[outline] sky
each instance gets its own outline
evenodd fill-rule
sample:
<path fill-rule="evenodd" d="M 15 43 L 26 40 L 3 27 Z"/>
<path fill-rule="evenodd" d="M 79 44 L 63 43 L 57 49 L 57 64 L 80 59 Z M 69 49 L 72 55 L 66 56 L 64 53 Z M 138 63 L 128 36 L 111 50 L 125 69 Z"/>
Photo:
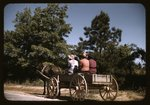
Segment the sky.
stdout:
<path fill-rule="evenodd" d="M 71 24 L 72 28 L 73 28 L 68 38 L 66 38 L 68 44 L 72 44 L 73 45 L 78 43 L 79 41 L 79 37 L 85 37 L 83 28 L 86 26 L 88 27 L 91 26 L 91 22 L 94 18 L 95 16 L 100 14 L 101 11 L 103 11 L 108 14 L 108 15 L 110 18 L 110 27 L 114 27 L 118 28 L 122 30 L 122 40 L 120 44 L 129 44 L 133 43 L 137 45 L 139 47 L 145 50 L 146 50 L 146 13 L 145 9 L 143 5 L 138 3 L 91 3 L 76 3 L 78 4 L 73 3 L 69 3 L 68 6 L 68 12 L 67 10 L 68 17 L 69 18 L 65 19 L 67 23 Z M 14 4 L 9 4 L 5 6 L 4 11 L 4 30 L 14 30 L 14 25 L 12 21 L 14 20 L 18 11 L 24 11 L 22 10 L 26 7 L 31 8 L 32 11 L 34 11 L 34 9 L 38 7 L 42 7 L 42 8 L 46 7 L 46 4 L 37 4 L 39 3 L 33 4 L 25 4 L 18 3 L 16 4 L 12 3 Z"/>

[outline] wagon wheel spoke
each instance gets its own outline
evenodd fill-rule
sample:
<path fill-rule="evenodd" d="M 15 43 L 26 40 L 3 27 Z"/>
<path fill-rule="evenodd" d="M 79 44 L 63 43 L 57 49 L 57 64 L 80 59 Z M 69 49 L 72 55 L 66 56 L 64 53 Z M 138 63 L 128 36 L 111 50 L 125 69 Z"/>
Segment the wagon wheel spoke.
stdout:
<path fill-rule="evenodd" d="M 104 85 L 102 89 L 100 89 L 99 93 L 100 91 L 100 96 L 101 96 L 103 100 L 108 101 L 112 101 L 117 97 L 118 89 L 118 85 L 116 80 L 111 76 L 111 84 L 105 86 Z"/>
<path fill-rule="evenodd" d="M 76 82 L 74 80 L 72 83 L 72 87 L 75 87 Z"/>
<path fill-rule="evenodd" d="M 54 92 L 53 86 L 54 88 L 53 84 L 50 84 L 49 88 L 48 89 L 50 98 L 51 97 L 55 96 L 54 95 L 54 93 L 53 90 Z"/>
<path fill-rule="evenodd" d="M 73 95 L 72 99 L 75 101 L 79 100 L 83 100 L 84 98 L 83 96 L 82 98 L 82 93 L 78 92 L 74 91 L 76 92 L 73 92 L 72 97 Z M 79 97 L 80 97 L 80 98 L 79 99 Z"/>
<path fill-rule="evenodd" d="M 76 95 L 77 97 L 75 90 L 72 95 L 73 95 L 73 98 L 72 98 L 75 102 L 76 98 Z"/>
<path fill-rule="evenodd" d="M 53 77 L 49 80 L 48 91 L 49 95 L 48 93 L 49 97 L 54 98 L 58 95 L 59 91 L 58 82 L 56 78 L 54 77 Z"/>
<path fill-rule="evenodd" d="M 84 100 L 87 93 L 87 85 L 84 77 L 78 74 L 76 75 L 72 78 L 72 79 L 70 83 L 70 90 L 69 88 L 70 92 L 70 95 L 73 100 L 80 100 L 80 101 Z"/>
<path fill-rule="evenodd" d="M 108 100 L 111 99 L 111 96 L 109 91 L 106 90 L 102 90 L 104 91 L 101 91 L 101 97 L 103 97 L 103 98 Z"/>
<path fill-rule="evenodd" d="M 109 99 L 109 93 L 107 92 L 106 98 Z"/>
<path fill-rule="evenodd" d="M 112 98 L 109 91 L 108 93 L 108 97 L 107 98 L 111 100 L 113 97 Z"/>
<path fill-rule="evenodd" d="M 110 92 L 109 93 L 109 97 L 108 98 L 109 100 L 113 100 L 115 96 L 115 95 Z"/>
<path fill-rule="evenodd" d="M 109 92 L 114 95 L 113 93 L 115 93 L 116 95 L 117 91 L 118 90 L 114 90 L 112 88 Z"/>
<path fill-rule="evenodd" d="M 103 97 L 105 97 L 106 93 L 107 94 L 106 90 L 102 96 Z"/>
<path fill-rule="evenodd" d="M 114 93 L 113 95 L 111 91 L 110 94 L 114 97 L 115 97 Z"/>

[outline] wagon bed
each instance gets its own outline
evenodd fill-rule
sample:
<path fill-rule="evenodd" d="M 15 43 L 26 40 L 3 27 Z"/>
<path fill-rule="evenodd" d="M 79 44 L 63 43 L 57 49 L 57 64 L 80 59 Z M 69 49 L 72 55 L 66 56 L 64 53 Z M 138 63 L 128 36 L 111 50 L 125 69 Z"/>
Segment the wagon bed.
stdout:
<path fill-rule="evenodd" d="M 101 95 L 102 99 L 106 101 L 115 100 L 116 96 L 117 98 L 118 88 L 118 84 L 114 77 L 111 75 L 94 74 L 82 73 L 77 73 L 72 75 L 64 74 L 60 75 L 56 75 L 51 78 L 49 83 L 50 83 L 49 87 L 50 95 L 55 97 L 56 96 L 57 96 L 60 90 L 60 88 L 69 88 L 70 95 L 73 100 L 84 100 L 86 97 L 88 93 L 88 89 L 99 89 L 100 97 Z"/>

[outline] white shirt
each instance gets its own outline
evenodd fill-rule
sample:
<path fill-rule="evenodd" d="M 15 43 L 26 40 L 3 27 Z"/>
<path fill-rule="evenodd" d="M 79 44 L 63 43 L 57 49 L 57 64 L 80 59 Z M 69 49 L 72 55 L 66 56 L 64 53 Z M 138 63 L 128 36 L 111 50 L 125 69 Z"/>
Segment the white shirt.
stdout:
<path fill-rule="evenodd" d="M 77 60 L 73 59 L 71 60 L 69 60 L 69 62 L 71 66 L 70 68 L 73 70 L 75 67 L 76 65 L 78 68 L 78 64 L 79 65 Z"/>

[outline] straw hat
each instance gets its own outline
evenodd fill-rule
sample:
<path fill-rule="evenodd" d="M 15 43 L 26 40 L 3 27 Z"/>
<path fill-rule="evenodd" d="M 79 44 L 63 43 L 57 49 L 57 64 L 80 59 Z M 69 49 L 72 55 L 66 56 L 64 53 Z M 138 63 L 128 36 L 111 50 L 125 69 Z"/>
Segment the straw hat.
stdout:
<path fill-rule="evenodd" d="M 74 59 L 76 57 L 72 54 L 70 55 L 68 55 L 69 60 L 70 59 Z"/>
<path fill-rule="evenodd" d="M 87 52 L 83 52 L 83 57 L 88 57 L 88 53 Z"/>

